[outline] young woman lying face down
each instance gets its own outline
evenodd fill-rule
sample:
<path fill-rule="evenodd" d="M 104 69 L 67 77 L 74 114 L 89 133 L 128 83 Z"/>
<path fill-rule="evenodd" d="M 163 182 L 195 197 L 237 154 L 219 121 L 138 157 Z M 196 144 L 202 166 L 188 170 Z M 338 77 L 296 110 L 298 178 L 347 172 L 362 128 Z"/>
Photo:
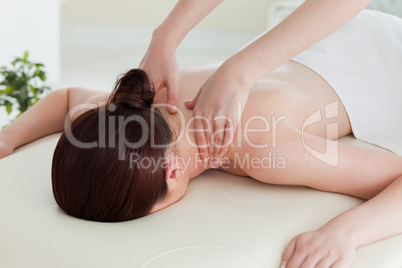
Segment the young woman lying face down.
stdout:
<path fill-rule="evenodd" d="M 250 90 L 247 102 L 239 105 L 244 107 L 238 129 L 233 139 L 233 144 L 221 163 L 203 164 L 196 143 L 193 113 L 183 105 L 184 100 L 193 99 L 200 87 L 216 68 L 212 66 L 182 71 L 180 75 L 179 114 L 172 115 L 166 111 L 166 88 L 154 93 L 150 80 L 142 70 L 132 69 L 119 79 L 112 94 L 80 88 L 70 88 L 54 91 L 0 133 L 0 158 L 12 153 L 14 148 L 48 134 L 63 130 L 68 111 L 72 122 L 64 131 L 54 153 L 52 172 L 53 193 L 57 203 L 67 214 L 87 220 L 115 222 L 135 219 L 158 211 L 178 201 L 185 193 L 189 180 L 210 168 L 218 168 L 223 171 L 252 178 L 267 183 L 289 185 L 301 185 L 324 191 L 336 192 L 369 199 L 366 203 L 341 214 L 316 231 L 301 234 L 291 241 L 282 256 L 288 267 L 347 267 L 351 264 L 356 248 L 402 232 L 402 157 L 390 153 L 380 152 L 339 143 L 335 140 L 351 133 L 351 123 L 343 103 L 332 87 L 319 75 L 305 66 L 294 61 L 288 61 L 255 84 Z M 209 123 L 220 123 L 219 119 Z"/>
<path fill-rule="evenodd" d="M 120 78 L 113 93 L 109 96 L 96 91 L 78 88 L 67 89 L 69 96 L 69 108 L 73 121 L 71 127 L 64 132 L 54 152 L 52 175 L 54 195 L 59 206 L 68 214 L 85 219 L 99 221 L 124 221 L 134 219 L 162 209 L 178 201 L 185 193 L 188 182 L 210 167 L 201 161 L 196 144 L 192 111 L 181 106 L 178 114 L 172 115 L 165 110 L 166 90 L 160 90 L 154 97 L 150 81 L 145 73 L 138 69 L 133 69 Z M 383 190 L 402 173 L 401 166 L 402 158 L 395 155 L 358 148 L 339 143 L 332 140 L 352 133 L 347 114 L 338 96 L 322 78 L 305 66 L 289 61 L 257 83 L 251 90 L 241 118 L 241 122 L 230 149 L 220 166 L 220 170 L 235 174 L 249 176 L 265 183 L 308 186 L 316 189 L 347 194 L 367 199 L 374 197 Z M 200 68 L 192 71 L 182 72 L 180 102 L 193 97 L 202 83 L 213 72 L 215 68 Z M 323 113 L 323 119 L 313 124 L 308 123 L 309 118 L 318 111 Z M 96 109 L 86 110 L 82 103 L 98 105 Z M 336 114 L 329 119 L 324 117 Z"/>
<path fill-rule="evenodd" d="M 195 138 L 195 130 L 192 111 L 183 106 L 179 107 L 179 113 L 172 115 L 166 112 L 166 90 L 161 90 L 154 96 L 150 81 L 143 71 L 133 69 L 120 78 L 113 93 L 109 96 L 105 95 L 94 97 L 95 92 L 82 89 L 69 89 L 70 108 L 73 119 L 71 130 L 67 129 L 60 139 L 54 154 L 52 175 L 54 195 L 60 207 L 69 214 L 84 219 L 100 221 L 123 221 L 138 218 L 166 207 L 178 201 L 185 193 L 188 181 L 210 167 L 201 161 Z M 327 142 L 323 138 L 333 139 L 351 133 L 347 115 L 337 95 L 323 79 L 307 68 L 295 62 L 288 62 L 258 83 L 251 90 L 243 112 L 240 126 L 233 140 L 233 144 L 220 167 L 221 170 L 241 175 L 246 175 L 267 183 L 307 185 L 322 190 L 340 192 L 366 198 L 372 197 L 377 191 L 378 183 L 384 183 L 383 179 L 376 184 L 370 183 L 365 189 L 357 178 L 347 184 L 333 177 L 346 172 L 346 168 L 355 168 L 356 164 L 349 161 L 344 167 L 340 165 L 336 168 L 322 161 L 334 161 L 338 159 L 337 151 L 323 159 L 317 159 L 306 150 L 307 145 L 318 152 L 325 151 Z M 181 73 L 181 102 L 194 96 L 202 83 L 215 69 L 211 68 Z M 304 129 L 303 139 L 301 129 L 308 116 L 326 108 L 328 113 L 337 113 L 337 117 L 314 124 Z M 87 97 L 93 97 L 90 102 L 100 107 L 88 111 L 76 105 L 88 102 Z M 327 123 L 337 123 L 340 128 L 327 131 Z M 333 169 L 334 175 L 323 178 L 323 174 Z M 271 158 L 271 166 L 267 167 L 267 157 Z"/>

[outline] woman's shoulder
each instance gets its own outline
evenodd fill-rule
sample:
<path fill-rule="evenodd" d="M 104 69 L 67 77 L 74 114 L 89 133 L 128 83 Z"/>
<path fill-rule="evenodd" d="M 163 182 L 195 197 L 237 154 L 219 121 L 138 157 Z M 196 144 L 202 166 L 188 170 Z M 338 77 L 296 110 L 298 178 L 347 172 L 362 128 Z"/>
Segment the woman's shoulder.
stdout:
<path fill-rule="evenodd" d="M 100 106 L 105 105 L 109 97 L 110 93 L 105 91 L 91 89 L 79 87 L 72 87 L 68 89 L 68 108 L 71 119 L 73 120 L 88 110 L 96 108 Z"/>

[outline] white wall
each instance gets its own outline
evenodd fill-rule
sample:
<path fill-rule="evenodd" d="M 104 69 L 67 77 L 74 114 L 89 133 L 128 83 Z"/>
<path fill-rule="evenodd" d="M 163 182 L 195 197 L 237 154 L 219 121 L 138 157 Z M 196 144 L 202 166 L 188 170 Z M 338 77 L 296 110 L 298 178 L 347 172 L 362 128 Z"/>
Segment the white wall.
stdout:
<path fill-rule="evenodd" d="M 397 16 L 402 17 L 402 1 L 400 0 L 372 0 L 369 6 L 369 8 L 373 9 L 392 14 Z"/>
<path fill-rule="evenodd" d="M 132 24 L 146 26 L 155 27 L 159 25 L 173 7 L 177 0 L 67 0 L 62 7 L 62 23 L 98 23 Z M 266 26 L 268 7 L 273 0 L 226 0 L 196 27 L 199 29 L 207 29 L 237 31 L 244 31 L 259 32 L 265 30 Z"/>
<path fill-rule="evenodd" d="M 56 83 L 59 79 L 60 58 L 59 53 L 60 48 L 59 35 L 60 15 L 59 0 L 0 0 L 0 66 L 6 65 L 11 61 L 13 56 L 22 56 L 25 50 L 29 51 L 31 60 L 40 62 L 45 64 L 49 83 Z"/>

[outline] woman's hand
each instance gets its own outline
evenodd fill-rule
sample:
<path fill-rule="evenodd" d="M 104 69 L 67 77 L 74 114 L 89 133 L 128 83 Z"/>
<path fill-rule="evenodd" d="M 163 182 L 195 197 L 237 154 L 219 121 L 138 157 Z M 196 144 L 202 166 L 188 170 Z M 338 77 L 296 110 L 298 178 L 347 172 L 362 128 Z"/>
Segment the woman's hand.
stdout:
<path fill-rule="evenodd" d="M 351 265 L 354 259 L 356 247 L 356 243 L 353 235 L 334 231 L 324 226 L 322 228 L 315 231 L 301 234 L 293 238 L 285 250 L 282 257 L 283 261 L 280 268 L 349 268 Z"/>
<path fill-rule="evenodd" d="M 215 168 L 220 165 L 220 160 L 227 152 L 231 146 L 236 129 L 248 97 L 249 89 L 242 80 L 241 76 L 236 77 L 231 69 L 226 67 L 224 63 L 203 85 L 194 99 L 190 101 L 185 102 L 187 108 L 194 109 L 194 127 L 196 131 L 195 135 L 201 158 L 206 164 L 208 161 L 210 166 Z"/>
<path fill-rule="evenodd" d="M 1 159 L 14 153 L 14 148 L 10 143 L 8 139 L 4 137 L 5 136 L 0 134 L 0 159 Z"/>
<path fill-rule="evenodd" d="M 146 53 L 139 66 L 139 68 L 143 69 L 150 77 L 151 81 L 154 83 L 155 91 L 157 91 L 167 86 L 167 95 L 168 111 L 171 113 L 177 113 L 178 93 L 179 73 L 175 50 L 174 46 L 171 46 L 158 40 L 157 38 L 153 38 L 149 47 Z"/>

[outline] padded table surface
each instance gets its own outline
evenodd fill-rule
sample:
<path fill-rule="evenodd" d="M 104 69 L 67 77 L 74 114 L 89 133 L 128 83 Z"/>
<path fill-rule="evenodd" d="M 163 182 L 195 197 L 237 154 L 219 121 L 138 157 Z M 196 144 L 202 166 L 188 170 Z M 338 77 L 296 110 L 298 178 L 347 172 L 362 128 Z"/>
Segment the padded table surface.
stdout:
<path fill-rule="evenodd" d="M 86 221 L 68 216 L 59 208 L 53 198 L 50 178 L 52 154 L 60 134 L 54 134 L 27 145 L 17 150 L 15 154 L 0 160 L 0 267 L 6 268 L 29 267 L 131 267 L 151 268 L 168 267 L 183 268 L 216 267 L 245 268 L 279 268 L 282 253 L 288 242 L 299 233 L 316 229 L 338 214 L 363 202 L 363 200 L 344 195 L 318 191 L 303 187 L 267 185 L 249 178 L 236 176 L 213 170 L 204 173 L 190 182 L 187 193 L 180 202 L 157 213 L 136 220 L 119 223 L 103 223 Z M 402 268 L 402 234 L 359 249 L 352 268 Z M 360 145 L 369 146 L 349 136 L 341 141 Z"/>

